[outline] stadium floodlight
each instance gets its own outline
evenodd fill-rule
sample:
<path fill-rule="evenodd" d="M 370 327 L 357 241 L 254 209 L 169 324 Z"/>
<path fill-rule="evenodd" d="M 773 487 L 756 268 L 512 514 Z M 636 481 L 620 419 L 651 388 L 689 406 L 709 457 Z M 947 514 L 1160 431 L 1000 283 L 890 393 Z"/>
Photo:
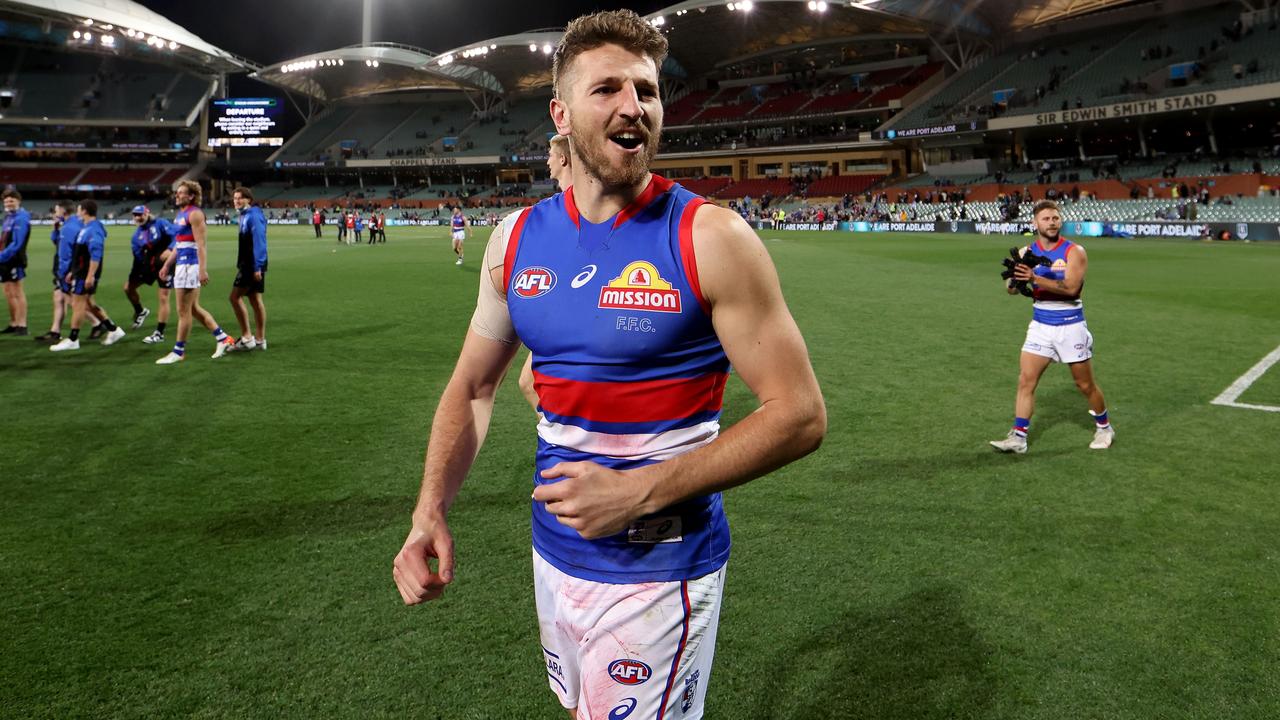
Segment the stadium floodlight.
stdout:
<path fill-rule="evenodd" d="M 538 48 L 538 46 L 534 43 L 530 43 L 529 48 L 530 52 L 536 52 Z"/>
<path fill-rule="evenodd" d="M 339 66 L 343 66 L 344 64 L 344 60 L 341 58 L 339 58 L 338 61 L 337 60 Z"/>
<path fill-rule="evenodd" d="M 497 49 L 497 45 L 495 44 L 491 44 L 490 47 L 491 50 L 495 50 Z"/>
<path fill-rule="evenodd" d="M 664 16 L 659 16 L 651 20 L 652 25 L 656 27 L 660 27 L 665 25 L 666 21 Z"/>
<path fill-rule="evenodd" d="M 114 27 L 112 24 L 108 23 L 103 26 L 103 29 L 110 31 L 114 29 Z"/>
<path fill-rule="evenodd" d="M 92 26 L 93 25 L 93 21 L 91 18 L 87 18 L 82 21 L 84 25 L 88 26 Z"/>
<path fill-rule="evenodd" d="M 82 34 L 80 30 L 75 30 L 72 35 L 74 39 L 80 39 Z"/>
<path fill-rule="evenodd" d="M 375 60 L 372 61 L 372 67 L 375 68 L 379 67 L 379 61 L 375 59 Z"/>
<path fill-rule="evenodd" d="M 730 11 L 736 11 L 737 9 L 737 4 L 734 2 L 731 2 L 727 3 L 727 9 Z"/>
<path fill-rule="evenodd" d="M 113 36 L 107 35 L 104 34 L 101 39 L 102 44 L 106 46 L 111 47 L 115 45 L 115 40 Z"/>
<path fill-rule="evenodd" d="M 552 54 L 553 48 L 549 43 L 542 46 L 542 52 L 545 54 Z"/>
<path fill-rule="evenodd" d="M 170 41 L 168 44 L 168 48 L 171 50 L 176 50 L 179 48 L 179 44 L 175 41 Z"/>

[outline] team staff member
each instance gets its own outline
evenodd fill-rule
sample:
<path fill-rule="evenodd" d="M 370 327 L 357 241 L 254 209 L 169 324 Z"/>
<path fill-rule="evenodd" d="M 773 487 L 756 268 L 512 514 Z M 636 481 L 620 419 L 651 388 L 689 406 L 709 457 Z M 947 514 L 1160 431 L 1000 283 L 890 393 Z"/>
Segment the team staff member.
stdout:
<path fill-rule="evenodd" d="M 241 335 L 234 348 L 238 351 L 266 349 L 265 330 L 266 312 L 263 298 L 267 268 L 267 223 L 260 208 L 253 204 L 253 192 L 245 187 L 238 187 L 233 192 L 233 201 L 239 212 L 239 234 L 237 264 L 237 271 L 230 297 L 231 305 L 241 330 Z M 248 317 L 243 300 L 247 295 L 253 308 L 255 319 L 255 333 L 250 333 Z"/>
<path fill-rule="evenodd" d="M 663 125 L 658 72 L 666 52 L 666 38 L 630 9 L 584 16 L 569 24 L 554 56 L 551 113 L 558 132 L 571 138 L 574 187 L 509 217 L 492 233 L 475 314 L 454 372 L 437 407 L 411 530 L 392 567 L 401 599 L 410 605 L 438 597 L 454 578 L 454 546 L 446 517 L 487 430 L 495 392 L 520 341 L 531 347 L 543 419 L 540 423 L 533 504 L 534 583 L 548 683 L 564 707 L 581 718 L 703 717 L 729 544 L 720 493 L 780 467 L 816 449 L 825 432 L 825 408 L 801 336 L 786 307 L 772 263 L 760 240 L 742 219 L 649 172 Z M 760 407 L 720 435 L 718 414 L 730 364 L 760 400 Z"/>
<path fill-rule="evenodd" d="M 322 237 L 322 227 L 324 218 L 322 212 L 317 208 L 313 208 L 313 213 L 312 218 L 315 237 L 318 239 Z"/>
<path fill-rule="evenodd" d="M 207 229 L 205 216 L 200 206 L 203 191 L 198 182 L 191 180 L 180 180 L 175 187 L 175 200 L 179 209 L 175 217 L 176 232 L 173 252 L 166 261 L 160 272 L 160 279 L 171 279 L 177 292 L 178 324 L 178 336 L 173 350 L 155 362 L 164 365 L 181 362 L 185 357 L 187 340 L 191 327 L 193 316 L 199 319 L 215 338 L 216 347 L 212 357 L 220 358 L 234 345 L 234 341 L 221 328 L 210 313 L 199 305 L 200 288 L 208 282 L 206 238 Z"/>
<path fill-rule="evenodd" d="M 35 338 L 37 342 L 48 345 L 56 344 L 61 338 L 62 324 L 71 304 L 70 295 L 63 292 L 64 278 L 69 269 L 75 239 L 82 226 L 74 211 L 76 207 L 69 200 L 58 200 L 54 206 L 54 222 L 51 233 L 51 240 L 54 247 L 52 267 L 52 279 L 53 283 L 52 300 L 53 304 L 51 328 L 49 332 Z"/>
<path fill-rule="evenodd" d="M 1103 393 L 1095 381 L 1092 366 L 1093 338 L 1085 321 L 1081 296 L 1088 264 L 1085 248 L 1060 236 L 1062 219 L 1059 207 L 1054 201 L 1044 200 L 1035 204 L 1032 213 L 1037 237 L 1030 250 L 1051 260 L 1051 266 L 1038 265 L 1033 270 L 1022 263 L 1015 266 L 1015 280 L 1033 282 L 1033 315 L 1020 356 L 1020 369 L 1015 406 L 1015 423 L 1005 439 L 989 443 L 1000 452 L 1025 453 L 1038 382 L 1051 362 L 1066 363 L 1078 388 L 1086 397 L 1096 426 L 1090 449 L 1106 449 L 1112 445 L 1116 433 L 1110 423 Z M 1019 292 L 1011 286 L 1007 292 L 1014 294 Z"/>
<path fill-rule="evenodd" d="M 133 220 L 137 227 L 131 240 L 133 263 L 123 289 L 134 310 L 133 329 L 140 329 L 151 313 L 150 309 L 143 307 L 138 289 L 142 285 L 157 285 L 157 328 L 151 335 L 143 339 L 144 344 L 152 344 L 162 341 L 170 314 L 171 280 L 160 280 L 159 271 L 174 240 L 175 229 L 168 221 L 154 216 L 146 206 L 140 205 L 132 208 Z"/>
<path fill-rule="evenodd" d="M 461 206 L 454 208 L 451 218 L 451 228 L 452 248 L 457 256 L 455 265 L 462 265 L 464 260 L 463 243 L 466 238 L 471 235 L 470 224 L 463 214 Z"/>
<path fill-rule="evenodd" d="M 63 292 L 72 295 L 72 318 L 70 335 L 49 348 L 53 352 L 79 350 L 79 329 L 85 315 L 90 314 L 97 318 L 106 333 L 101 342 L 106 346 L 114 344 L 125 336 L 125 331 L 114 324 L 104 310 L 96 304 L 94 297 L 103 269 L 102 264 L 107 234 L 105 227 L 97 218 L 97 203 L 89 198 L 78 203 L 77 214 L 81 224 L 72 249 L 70 268 L 64 278 Z"/>
<path fill-rule="evenodd" d="M 30 233 L 30 213 L 21 207 L 21 195 L 15 188 L 8 188 L 2 193 L 4 212 L 3 224 L 0 228 L 0 285 L 2 285 L 9 312 L 9 325 L 0 334 L 28 336 L 27 317 L 27 300 L 25 295 L 24 282 L 27 264 L 27 252 Z"/>

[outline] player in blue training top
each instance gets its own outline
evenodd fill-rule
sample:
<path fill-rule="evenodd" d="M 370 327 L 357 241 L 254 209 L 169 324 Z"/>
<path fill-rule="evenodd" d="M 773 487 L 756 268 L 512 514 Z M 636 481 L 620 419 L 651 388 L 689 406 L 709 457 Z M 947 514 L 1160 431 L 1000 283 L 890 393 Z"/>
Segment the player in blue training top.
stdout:
<path fill-rule="evenodd" d="M 167 259 L 159 274 L 160 279 L 171 279 L 177 292 L 178 326 L 177 338 L 173 350 L 155 362 L 164 365 L 181 362 L 185 358 L 186 344 L 194 317 L 199 319 L 215 338 L 216 346 L 212 358 L 220 358 L 234 345 L 234 341 L 221 328 L 211 314 L 199 305 L 200 288 L 208 283 L 206 239 L 207 227 L 204 213 L 199 205 L 202 198 L 202 188 L 195 180 L 180 180 L 175 186 L 175 202 L 179 208 L 173 224 L 176 228 L 174 251 Z"/>
<path fill-rule="evenodd" d="M 81 226 L 72 245 L 68 269 L 63 279 L 62 291 L 72 296 L 72 318 L 70 335 L 50 347 L 50 351 L 59 352 L 79 350 L 79 329 L 86 314 L 96 316 L 106 333 L 101 342 L 108 346 L 117 342 L 125 336 L 125 331 L 114 324 L 105 311 L 93 299 L 102 274 L 107 230 L 97 218 L 97 203 L 90 199 L 79 201 L 77 213 Z"/>
<path fill-rule="evenodd" d="M 24 288 L 24 278 L 26 273 L 28 244 L 30 236 L 30 213 L 21 207 L 22 195 L 11 186 L 2 192 L 4 213 L 3 224 L 0 228 L 0 284 L 3 288 L 9 312 L 9 324 L 0 334 L 20 336 L 28 336 L 27 317 L 27 301 Z"/>
<path fill-rule="evenodd" d="M 50 345 L 58 343 L 62 338 L 62 324 L 71 312 L 71 295 L 63 292 L 64 278 L 69 270 L 75 241 L 82 226 L 76 214 L 76 204 L 67 200 L 57 200 L 54 206 L 54 221 L 50 237 L 54 249 L 52 264 L 52 317 L 50 331 L 34 339 L 41 344 Z M 90 315 L 90 319 L 95 323 L 94 330 L 100 334 L 101 330 L 96 316 Z"/>
<path fill-rule="evenodd" d="M 463 241 L 471 235 L 470 224 L 463 214 L 461 207 L 454 207 L 450 222 L 451 230 L 452 249 L 457 257 L 455 264 L 462 265 L 464 260 L 464 252 Z"/>
<path fill-rule="evenodd" d="M 142 306 L 138 288 L 142 285 L 157 284 L 157 324 L 154 332 L 142 340 L 146 344 L 156 344 L 164 341 L 165 333 L 170 314 L 172 282 L 171 278 L 161 279 L 159 273 L 175 241 L 176 229 L 169 221 L 154 216 L 146 206 L 140 205 L 133 208 L 132 213 L 136 228 L 131 242 L 133 262 L 129 275 L 124 285 L 124 292 L 133 307 L 134 313 L 133 329 L 140 329 L 152 311 Z"/>
<path fill-rule="evenodd" d="M 995 449 L 1002 452 L 1023 453 L 1027 452 L 1027 437 L 1034 408 L 1036 388 L 1043 373 L 1052 362 L 1067 363 L 1078 389 L 1086 396 L 1095 426 L 1095 432 L 1089 448 L 1106 449 L 1113 443 L 1115 432 L 1110 423 L 1103 393 L 1095 381 L 1091 361 L 1093 353 L 1093 338 L 1085 321 L 1081 297 L 1088 263 L 1085 248 L 1059 235 L 1063 223 L 1059 206 L 1054 201 L 1044 200 L 1035 204 L 1033 210 L 1036 238 L 1029 250 L 1052 261 L 1050 265 L 1029 266 L 1020 263 L 1015 266 L 1013 279 L 1032 283 L 1033 299 L 1033 318 L 1029 325 L 1020 358 L 1020 370 L 1016 397 L 1014 425 L 1005 439 L 989 442 Z M 1009 294 L 1018 293 L 1014 287 L 1008 287 Z"/>
<path fill-rule="evenodd" d="M 557 131 L 571 140 L 573 187 L 505 219 L 492 234 L 484 262 L 477 308 L 452 377 L 437 407 L 411 530 L 393 565 L 393 576 L 405 604 L 438 598 L 455 576 L 454 547 L 446 517 L 486 432 L 496 389 L 521 342 L 531 347 L 540 412 L 532 509 L 534 590 L 548 686 L 575 718 L 703 718 L 730 539 L 719 493 L 776 469 L 816 449 L 825 432 L 825 408 L 802 338 L 785 304 L 774 267 L 759 238 L 741 218 L 648 171 L 663 127 L 658 72 L 666 52 L 666 38 L 632 10 L 619 10 L 584 16 L 569 24 L 554 55 L 551 112 Z M 730 363 L 761 404 L 722 435 L 718 418 Z"/>
<path fill-rule="evenodd" d="M 237 271 L 230 296 L 230 302 L 241 330 L 241 335 L 234 347 L 235 351 L 266 350 L 265 328 L 266 312 L 263 298 L 268 261 L 267 256 L 267 223 L 260 208 L 253 204 L 253 192 L 245 187 L 237 187 L 233 192 L 233 202 L 239 213 L 239 229 Z M 250 332 L 248 317 L 243 300 L 247 295 L 255 316 L 254 333 Z"/>

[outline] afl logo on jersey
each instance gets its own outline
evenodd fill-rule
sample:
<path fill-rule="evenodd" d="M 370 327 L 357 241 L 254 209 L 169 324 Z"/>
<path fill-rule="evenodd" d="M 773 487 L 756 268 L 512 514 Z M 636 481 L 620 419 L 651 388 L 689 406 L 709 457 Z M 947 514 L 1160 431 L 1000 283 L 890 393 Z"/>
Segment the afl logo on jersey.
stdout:
<path fill-rule="evenodd" d="M 630 659 L 621 659 L 613 661 L 609 666 L 608 674 L 614 681 L 624 685 L 633 686 L 642 684 L 650 678 L 651 670 L 648 665 L 638 660 Z"/>
<path fill-rule="evenodd" d="M 625 267 L 619 276 L 609 281 L 601 290 L 598 307 L 605 308 L 674 313 L 681 313 L 680 291 L 662 278 L 653 264 L 645 261 L 634 261 Z"/>
<path fill-rule="evenodd" d="M 526 268 L 520 272 L 512 282 L 512 289 L 518 297 L 528 299 L 539 297 L 551 291 L 556 283 L 556 276 L 550 269 L 539 266 Z"/>

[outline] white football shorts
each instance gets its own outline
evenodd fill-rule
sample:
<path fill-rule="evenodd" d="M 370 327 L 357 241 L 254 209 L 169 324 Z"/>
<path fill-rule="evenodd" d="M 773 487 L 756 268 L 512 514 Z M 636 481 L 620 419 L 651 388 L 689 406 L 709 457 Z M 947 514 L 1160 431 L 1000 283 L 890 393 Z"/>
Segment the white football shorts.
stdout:
<path fill-rule="evenodd" d="M 665 718 L 672 720 L 699 720 L 702 716 L 715 647 L 725 568 L 693 580 L 628 584 L 601 583 L 567 576 L 533 551 L 535 591 L 542 649 L 550 687 L 565 708 L 577 708 L 577 720 L 611 720 Z"/>
<path fill-rule="evenodd" d="M 196 289 L 201 287 L 199 279 L 200 267 L 198 264 L 176 264 L 174 267 L 173 284 L 174 289 Z"/>
<path fill-rule="evenodd" d="M 1093 353 L 1093 338 L 1087 327 L 1086 321 L 1064 325 L 1048 325 L 1033 320 L 1029 324 L 1022 351 L 1046 357 L 1055 362 L 1072 363 L 1089 360 Z"/>
<path fill-rule="evenodd" d="M 453 230 L 452 233 L 452 239 L 455 241 L 464 241 L 466 234 L 465 230 Z"/>

